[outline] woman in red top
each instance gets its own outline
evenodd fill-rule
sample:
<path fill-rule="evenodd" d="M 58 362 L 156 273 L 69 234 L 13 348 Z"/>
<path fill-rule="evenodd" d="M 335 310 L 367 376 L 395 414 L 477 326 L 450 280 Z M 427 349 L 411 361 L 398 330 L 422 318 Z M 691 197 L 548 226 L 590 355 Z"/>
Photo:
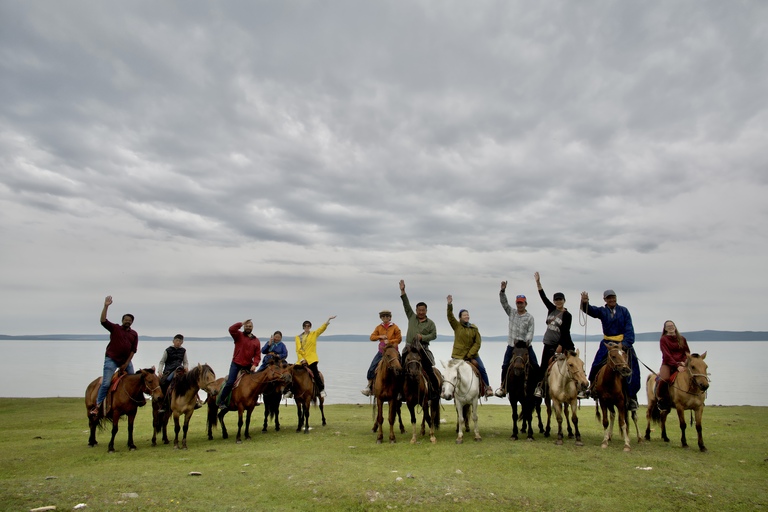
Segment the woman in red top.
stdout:
<path fill-rule="evenodd" d="M 678 331 L 675 324 L 671 320 L 667 320 L 664 325 L 663 331 L 660 341 L 660 347 L 662 354 L 662 362 L 659 373 L 660 378 L 658 391 L 659 401 L 659 408 L 662 410 L 669 410 L 671 406 L 669 399 L 669 391 L 668 389 L 670 376 L 677 371 L 683 371 L 690 351 L 686 339 Z"/>

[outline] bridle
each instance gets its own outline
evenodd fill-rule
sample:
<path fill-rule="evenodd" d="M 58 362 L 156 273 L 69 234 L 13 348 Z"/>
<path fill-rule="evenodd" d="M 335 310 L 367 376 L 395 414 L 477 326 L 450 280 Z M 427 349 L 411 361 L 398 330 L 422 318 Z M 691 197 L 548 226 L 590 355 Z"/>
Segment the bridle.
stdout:
<path fill-rule="evenodd" d="M 608 348 L 607 360 L 609 365 L 613 371 L 622 375 L 627 376 L 624 374 L 632 374 L 626 357 L 622 357 L 621 355 L 626 353 L 620 348 L 619 344 Z"/>

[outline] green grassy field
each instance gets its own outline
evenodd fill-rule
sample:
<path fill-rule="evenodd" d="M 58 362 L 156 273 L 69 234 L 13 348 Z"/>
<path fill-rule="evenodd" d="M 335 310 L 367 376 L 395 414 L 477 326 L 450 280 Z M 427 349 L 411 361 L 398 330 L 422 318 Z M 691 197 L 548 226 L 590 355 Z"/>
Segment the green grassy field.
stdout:
<path fill-rule="evenodd" d="M 207 440 L 204 415 L 199 410 L 192 420 L 186 451 L 173 449 L 170 445 L 151 446 L 151 408 L 142 408 L 136 420 L 135 439 L 138 451 L 127 450 L 127 423 L 123 419 L 116 440 L 116 453 L 107 453 L 109 430 L 96 433 L 100 445 L 89 449 L 85 408 L 81 399 L 60 399 L 0 399 L 0 509 L 17 511 L 52 505 L 63 511 L 85 502 L 88 510 L 167 510 L 171 511 L 278 510 L 681 510 L 751 510 L 768 508 L 768 446 L 760 430 L 768 421 L 768 407 L 706 407 L 704 414 L 704 439 L 709 452 L 697 451 L 695 428 L 688 428 L 689 450 L 681 449 L 678 422 L 667 426 L 671 443 L 661 442 L 657 427 L 650 442 L 632 443 L 632 452 L 624 453 L 616 432 L 612 446 L 601 450 L 602 431 L 592 406 L 580 410 L 580 426 L 585 447 L 575 447 L 573 440 L 556 447 L 553 439 L 536 433 L 534 442 L 511 440 L 511 408 L 507 405 L 483 405 L 479 411 L 482 442 L 474 442 L 467 436 L 463 445 L 455 445 L 453 403 L 444 404 L 442 425 L 436 446 L 423 439 L 416 445 L 409 444 L 410 423 L 406 417 L 406 435 L 398 434 L 397 444 L 375 444 L 371 405 L 327 405 L 328 426 L 320 426 L 318 409 L 312 409 L 310 434 L 296 433 L 295 407 L 282 408 L 282 431 L 262 433 L 263 409 L 255 410 L 251 440 L 236 445 L 237 414 L 226 415 L 230 439 Z M 640 420 L 641 435 L 645 429 L 645 417 Z"/>

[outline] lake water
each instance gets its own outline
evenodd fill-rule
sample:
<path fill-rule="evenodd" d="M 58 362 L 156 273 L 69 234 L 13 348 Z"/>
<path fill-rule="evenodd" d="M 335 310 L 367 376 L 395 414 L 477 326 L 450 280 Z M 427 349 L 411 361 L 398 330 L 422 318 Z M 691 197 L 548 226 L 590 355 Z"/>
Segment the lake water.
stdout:
<path fill-rule="evenodd" d="M 0 395 L 4 397 L 82 397 L 89 382 L 101 374 L 104 351 L 108 341 L 55 340 L 0 340 Z M 768 342 L 690 342 L 691 349 L 700 353 L 706 352 L 711 380 L 707 405 L 743 405 L 768 406 L 768 372 L 763 368 L 768 360 Z M 328 396 L 325 403 L 334 404 L 368 403 L 368 399 L 359 393 L 366 383 L 365 374 L 376 349 L 376 344 L 369 342 L 333 341 L 332 337 L 321 337 L 318 343 L 319 367 L 325 376 Z M 219 377 L 225 376 L 231 360 L 233 345 L 231 341 L 188 341 L 184 343 L 190 364 L 209 363 Z M 499 386 L 500 369 L 507 342 L 484 341 L 480 352 L 494 388 Z M 163 351 L 170 345 L 170 341 L 140 341 L 139 350 L 134 358 L 135 369 L 158 365 Z M 656 371 L 662 361 L 658 342 L 635 342 L 635 349 L 640 360 Z M 449 360 L 451 349 L 451 342 L 433 342 L 431 348 L 437 360 Z M 598 348 L 598 342 L 587 342 L 585 363 L 588 369 Z M 296 361 L 293 340 L 287 344 L 290 362 Z M 542 342 L 534 342 L 537 358 L 541 355 Z M 585 342 L 576 342 L 577 348 L 584 354 Z M 641 365 L 643 383 L 649 372 Z M 494 398 L 488 402 L 502 404 L 507 400 Z M 640 402 L 645 403 L 645 389 L 640 392 Z"/>

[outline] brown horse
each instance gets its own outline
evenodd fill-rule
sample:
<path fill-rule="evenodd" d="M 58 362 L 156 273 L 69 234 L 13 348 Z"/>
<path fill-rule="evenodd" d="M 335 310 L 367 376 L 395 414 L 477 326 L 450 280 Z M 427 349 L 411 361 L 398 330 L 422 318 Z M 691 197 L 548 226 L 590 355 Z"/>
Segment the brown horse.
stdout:
<path fill-rule="evenodd" d="M 558 425 L 557 445 L 563 445 L 563 430 L 562 426 L 563 418 L 570 407 L 572 420 L 575 431 L 577 446 L 583 446 L 578 426 L 577 405 L 577 396 L 579 392 L 587 389 L 589 384 L 584 368 L 584 364 L 579 355 L 579 350 L 569 351 L 556 355 L 554 364 L 548 369 L 547 381 L 551 406 L 547 405 L 548 418 L 547 423 L 549 428 L 551 413 L 551 409 L 554 408 Z"/>
<path fill-rule="evenodd" d="M 416 444 L 417 438 L 416 417 L 415 410 L 418 405 L 422 408 L 422 420 L 420 434 L 425 435 L 425 425 L 429 426 L 430 443 L 436 443 L 435 430 L 439 429 L 440 415 L 440 401 L 439 390 L 430 390 L 427 371 L 434 371 L 438 382 L 442 387 L 442 376 L 436 368 L 425 369 L 422 364 L 422 360 L 419 350 L 412 345 L 406 352 L 404 363 L 405 370 L 402 393 L 411 416 L 412 433 L 411 444 Z"/>
<path fill-rule="evenodd" d="M 529 357 L 529 353 L 526 343 L 513 347 L 512 355 L 505 379 L 505 387 L 512 410 L 513 430 L 511 438 L 518 441 L 518 413 L 517 404 L 520 402 L 523 433 L 527 433 L 527 440 L 533 441 L 533 433 L 532 418 L 534 402 L 534 394 L 539 372 L 539 367 L 532 364 Z"/>
<path fill-rule="evenodd" d="M 287 383 L 282 380 L 269 382 L 262 394 L 264 409 L 264 420 L 262 432 L 268 432 L 268 422 L 269 418 L 273 418 L 276 432 L 280 430 L 279 413 L 279 409 Z M 277 366 L 284 371 L 290 372 L 290 365 L 284 360 L 275 358 L 271 358 L 268 364 Z"/>
<path fill-rule="evenodd" d="M 630 375 L 632 371 L 628 363 L 628 356 L 620 344 L 611 342 L 603 342 L 608 349 L 606 364 L 598 372 L 595 378 L 593 399 L 596 399 L 596 417 L 600 420 L 602 411 L 602 424 L 604 428 L 604 436 L 601 447 L 606 449 L 612 437 L 613 428 L 615 416 L 618 412 L 619 426 L 624 442 L 623 450 L 627 452 L 631 450 L 627 422 L 627 399 L 624 389 L 624 379 Z M 636 424 L 636 413 L 634 417 Z"/>
<path fill-rule="evenodd" d="M 291 387 L 297 409 L 298 425 L 296 432 L 300 432 L 304 428 L 304 434 L 309 434 L 309 419 L 310 403 L 319 403 L 319 407 L 322 419 L 322 425 L 326 426 L 326 419 L 324 415 L 324 399 L 320 395 L 310 370 L 306 364 L 297 364 L 290 367 L 292 379 Z M 320 371 L 320 378 L 324 384 L 324 378 Z"/>
<path fill-rule="evenodd" d="M 190 420 L 194 412 L 197 401 L 197 393 L 201 389 L 209 393 L 213 393 L 213 386 L 216 379 L 215 373 L 208 364 L 199 365 L 187 372 L 179 374 L 174 377 L 174 384 L 171 393 L 170 405 L 174 421 L 174 448 L 179 449 L 180 416 L 184 414 L 182 449 L 187 449 L 186 439 Z"/>
<path fill-rule="evenodd" d="M 257 398 L 271 382 L 282 380 L 286 383 L 291 382 L 291 375 L 289 370 L 284 370 L 271 364 L 265 370 L 255 373 L 249 373 L 242 376 L 238 384 L 233 389 L 228 404 L 228 408 L 218 412 L 218 419 L 222 429 L 222 437 L 227 440 L 228 434 L 223 419 L 228 411 L 238 409 L 238 431 L 236 437 L 236 444 L 242 443 L 243 412 L 246 412 L 244 437 L 247 441 L 251 439 L 249 431 L 250 421 L 253 410 L 257 403 Z"/>
<path fill-rule="evenodd" d="M 153 401 L 161 401 L 163 397 L 158 377 L 155 373 L 155 367 L 148 369 L 143 369 L 132 375 L 126 375 L 118 376 L 118 381 L 113 391 L 114 379 L 103 405 L 106 411 L 104 415 L 99 410 L 99 415 L 95 418 L 89 414 L 90 435 L 88 445 L 92 447 L 98 444 L 96 440 L 95 431 L 97 426 L 103 428 L 105 422 L 112 422 L 112 428 L 111 438 L 108 448 L 108 452 L 114 452 L 114 442 L 118 429 L 119 418 L 123 415 L 128 415 L 128 448 L 132 451 L 137 449 L 133 441 L 133 431 L 134 421 L 138 408 L 146 404 L 144 393 L 150 395 Z M 102 376 L 89 383 L 85 393 L 85 402 L 87 413 L 95 407 L 99 389 L 102 381 Z"/>
<path fill-rule="evenodd" d="M 373 394 L 376 400 L 377 413 L 376 422 L 373 428 L 374 433 L 378 430 L 377 437 L 377 445 L 383 441 L 383 408 L 384 402 L 389 402 L 389 414 L 388 418 L 390 427 L 389 442 L 396 443 L 394 425 L 397 413 L 401 406 L 398 396 L 402 391 L 402 380 L 401 376 L 402 370 L 399 352 L 396 345 L 386 345 L 377 369 L 373 387 Z"/>
<path fill-rule="evenodd" d="M 688 448 L 686 437 L 686 423 L 684 417 L 684 410 L 690 410 L 694 411 L 699 448 L 702 453 L 708 451 L 703 443 L 702 428 L 702 418 L 706 393 L 709 387 L 708 366 L 704 360 L 706 356 L 706 351 L 702 355 L 690 354 L 686 362 L 686 371 L 678 372 L 674 381 L 670 383 L 669 388 L 670 399 L 677 412 L 681 433 L 682 448 Z M 652 372 L 647 379 L 646 386 L 648 399 L 647 424 L 645 436 L 645 440 L 650 440 L 650 421 L 661 422 L 662 430 L 662 438 L 665 442 L 669 442 L 666 430 L 666 418 L 670 411 L 659 411 L 657 407 L 657 398 L 654 391 L 656 374 Z"/>

